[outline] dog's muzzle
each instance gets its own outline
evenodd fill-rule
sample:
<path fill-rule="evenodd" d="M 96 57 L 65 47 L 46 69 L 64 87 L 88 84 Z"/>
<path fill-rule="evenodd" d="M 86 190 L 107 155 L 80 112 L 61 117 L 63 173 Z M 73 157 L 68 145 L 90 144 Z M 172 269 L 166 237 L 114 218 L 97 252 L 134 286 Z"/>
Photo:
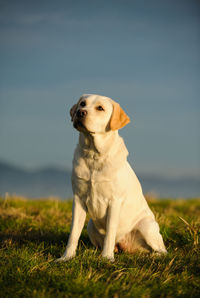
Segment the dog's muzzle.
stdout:
<path fill-rule="evenodd" d="M 86 117 L 87 113 L 87 111 L 83 109 L 78 109 L 75 116 L 73 123 L 73 126 L 77 129 L 79 130 L 82 129 L 80 130 L 84 129 L 85 131 L 84 121 Z"/>

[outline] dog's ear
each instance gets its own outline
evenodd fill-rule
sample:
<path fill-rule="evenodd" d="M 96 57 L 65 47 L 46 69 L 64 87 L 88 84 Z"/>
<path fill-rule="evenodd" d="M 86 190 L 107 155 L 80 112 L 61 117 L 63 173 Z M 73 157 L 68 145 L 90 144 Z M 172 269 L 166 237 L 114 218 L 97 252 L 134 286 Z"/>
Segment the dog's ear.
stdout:
<path fill-rule="evenodd" d="M 70 110 L 71 121 L 73 121 L 76 111 L 77 107 L 77 104 L 75 104 L 75 106 L 74 104 Z"/>
<path fill-rule="evenodd" d="M 113 101 L 113 112 L 110 121 L 110 129 L 113 130 L 117 130 L 125 126 L 126 125 L 130 122 L 130 119 L 124 111 L 120 106 L 119 104 Z"/>

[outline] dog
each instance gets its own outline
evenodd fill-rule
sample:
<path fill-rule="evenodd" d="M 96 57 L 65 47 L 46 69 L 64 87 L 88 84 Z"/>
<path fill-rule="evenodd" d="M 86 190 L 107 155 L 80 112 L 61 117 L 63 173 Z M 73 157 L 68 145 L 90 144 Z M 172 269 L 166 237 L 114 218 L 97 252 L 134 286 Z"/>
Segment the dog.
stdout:
<path fill-rule="evenodd" d="M 123 140 L 117 131 L 129 123 L 130 119 L 118 103 L 108 97 L 92 94 L 86 94 L 81 96 L 77 104 L 73 105 L 70 111 L 71 118 L 73 125 L 79 132 L 79 142 L 74 153 L 72 177 L 72 185 L 74 196 L 73 202 L 71 231 L 66 249 L 63 255 L 58 261 L 67 261 L 75 256 L 79 238 L 84 225 L 87 211 L 91 219 L 90 218 L 87 228 L 90 240 L 94 246 L 102 250 L 101 256 L 109 260 L 114 261 L 114 252 L 121 251 L 132 253 L 139 249 L 162 254 L 167 253 L 162 237 L 159 231 L 159 226 L 144 197 L 140 183 L 138 179 L 127 160 L 128 152 Z"/>

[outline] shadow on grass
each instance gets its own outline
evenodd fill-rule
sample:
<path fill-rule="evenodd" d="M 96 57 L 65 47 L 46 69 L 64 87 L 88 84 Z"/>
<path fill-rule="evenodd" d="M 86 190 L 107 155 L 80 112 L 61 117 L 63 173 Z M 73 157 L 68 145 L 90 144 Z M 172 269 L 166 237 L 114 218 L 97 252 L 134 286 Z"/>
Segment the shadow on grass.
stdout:
<path fill-rule="evenodd" d="M 22 231 L 15 233 L 16 232 L 4 233 L 0 232 L 0 240 L 1 238 L 0 245 L 1 247 L 5 247 L 9 241 L 15 246 L 19 247 L 23 247 L 25 245 L 30 247 L 35 246 L 41 247 L 42 245 L 45 252 L 45 254 L 51 253 L 57 255 L 62 252 L 60 250 L 64 248 L 67 244 L 67 243 L 69 236 L 69 231 L 68 233 L 64 232 L 59 232 L 45 231 L 45 232 L 37 230 L 38 231 Z M 88 249 L 92 247 L 94 247 L 93 246 L 90 241 L 88 235 L 86 231 L 83 231 L 80 238 L 79 242 L 79 246 L 83 246 Z"/>

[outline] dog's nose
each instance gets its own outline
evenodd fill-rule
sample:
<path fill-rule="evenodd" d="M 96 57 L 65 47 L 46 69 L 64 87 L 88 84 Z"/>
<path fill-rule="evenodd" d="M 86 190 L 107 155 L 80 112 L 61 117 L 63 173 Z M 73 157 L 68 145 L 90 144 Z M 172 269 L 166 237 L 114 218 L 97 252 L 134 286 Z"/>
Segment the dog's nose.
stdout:
<path fill-rule="evenodd" d="M 78 118 L 83 118 L 87 115 L 87 111 L 82 109 L 79 109 L 76 114 Z"/>

